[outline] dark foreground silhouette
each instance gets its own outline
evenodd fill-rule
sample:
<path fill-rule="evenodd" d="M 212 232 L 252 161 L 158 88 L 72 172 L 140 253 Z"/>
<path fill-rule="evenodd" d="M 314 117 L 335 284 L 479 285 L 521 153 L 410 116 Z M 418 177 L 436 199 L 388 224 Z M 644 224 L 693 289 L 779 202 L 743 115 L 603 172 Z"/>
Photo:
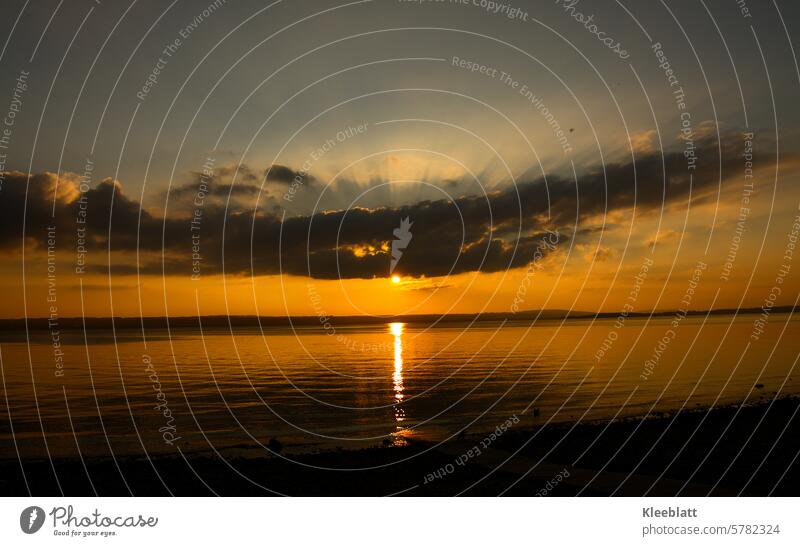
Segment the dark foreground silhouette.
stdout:
<path fill-rule="evenodd" d="M 800 494 L 798 398 L 785 398 L 746 407 L 729 407 L 598 423 L 541 425 L 537 416 L 527 415 L 508 430 L 487 442 L 487 434 L 464 433 L 443 444 L 412 442 L 407 445 L 291 456 L 291 461 L 253 449 L 230 454 L 181 454 L 155 458 L 22 461 L 13 458 L 13 446 L 4 449 L 0 469 L 0 491 L 5 495 L 105 495 L 310 495 L 476 495 L 563 496 L 586 495 L 796 495 Z"/>

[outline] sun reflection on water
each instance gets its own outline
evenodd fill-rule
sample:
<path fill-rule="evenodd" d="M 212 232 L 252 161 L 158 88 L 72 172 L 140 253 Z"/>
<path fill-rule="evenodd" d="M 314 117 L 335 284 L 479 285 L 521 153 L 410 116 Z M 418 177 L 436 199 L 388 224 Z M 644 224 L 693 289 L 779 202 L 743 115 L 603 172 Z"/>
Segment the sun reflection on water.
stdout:
<path fill-rule="evenodd" d="M 403 429 L 400 425 L 405 419 L 405 412 L 402 406 L 400 405 L 404 397 L 403 391 L 404 391 L 402 371 L 403 371 L 403 347 L 402 336 L 404 327 L 404 323 L 395 322 L 388 325 L 391 333 L 394 337 L 394 365 L 393 382 L 395 403 L 394 408 L 395 418 L 398 424 L 398 430 Z"/>

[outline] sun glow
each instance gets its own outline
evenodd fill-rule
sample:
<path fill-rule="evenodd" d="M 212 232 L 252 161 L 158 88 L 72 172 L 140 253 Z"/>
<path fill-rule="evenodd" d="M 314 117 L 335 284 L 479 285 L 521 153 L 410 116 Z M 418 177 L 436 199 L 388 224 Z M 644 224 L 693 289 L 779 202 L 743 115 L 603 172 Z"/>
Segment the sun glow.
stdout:
<path fill-rule="evenodd" d="M 391 281 L 395 284 L 399 284 L 401 282 L 401 278 L 399 276 L 395 275 L 391 277 Z"/>

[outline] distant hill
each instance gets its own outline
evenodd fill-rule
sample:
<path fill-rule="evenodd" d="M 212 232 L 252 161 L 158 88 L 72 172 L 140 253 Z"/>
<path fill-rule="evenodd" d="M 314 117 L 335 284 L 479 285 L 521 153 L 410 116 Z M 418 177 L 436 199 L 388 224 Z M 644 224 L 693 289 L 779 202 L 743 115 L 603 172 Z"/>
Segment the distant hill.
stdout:
<path fill-rule="evenodd" d="M 118 329 L 129 329 L 189 328 L 202 328 L 253 327 L 321 327 L 322 322 L 318 316 L 283 317 L 279 316 L 240 316 L 210 315 L 212 316 L 148 317 L 71 317 L 59 318 L 52 328 L 61 330 L 80 329 L 95 330 Z M 332 316 L 327 320 L 335 326 L 385 324 L 391 322 L 401 322 L 428 325 L 452 323 L 499 321 L 532 322 L 538 320 L 617 318 L 618 313 L 597 313 L 582 311 L 552 310 L 530 310 L 517 313 L 449 314 L 442 315 L 430 314 L 407 315 L 391 317 L 351 316 Z M 762 308 L 693 310 L 686 313 L 691 316 L 703 315 L 762 314 Z M 0 331 L 17 331 L 26 329 L 26 320 L 21 318 L 11 319 L 0 319 Z M 675 310 L 629 313 L 628 318 L 657 317 L 674 315 Z M 47 318 L 28 318 L 27 325 L 28 330 L 45 330 L 49 327 Z M 782 313 L 795 312 L 799 308 L 792 306 L 778 306 L 771 309 L 770 313 Z"/>

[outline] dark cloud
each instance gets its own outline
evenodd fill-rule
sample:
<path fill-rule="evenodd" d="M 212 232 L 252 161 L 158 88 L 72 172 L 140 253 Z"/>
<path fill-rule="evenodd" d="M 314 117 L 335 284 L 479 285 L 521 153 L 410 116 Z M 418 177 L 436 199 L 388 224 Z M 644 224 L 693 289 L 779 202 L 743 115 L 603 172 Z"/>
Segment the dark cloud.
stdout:
<path fill-rule="evenodd" d="M 254 197 L 258 195 L 260 191 L 260 186 L 247 184 L 211 184 L 201 188 L 201 182 L 193 182 L 171 189 L 170 195 L 179 199 L 196 196 L 202 189 L 204 197 L 209 196 L 222 198 L 235 197 Z"/>
<path fill-rule="evenodd" d="M 226 181 L 231 181 L 235 178 L 239 181 L 250 183 L 260 182 L 261 178 L 257 170 L 244 163 L 235 165 L 229 165 L 217 167 L 213 169 L 213 179 L 219 183 L 223 183 Z M 204 173 L 192 173 L 197 177 L 202 177 Z"/>
<path fill-rule="evenodd" d="M 169 195 L 180 200 L 186 198 L 190 201 L 201 191 L 204 198 L 208 197 L 224 199 L 242 197 L 252 197 L 258 195 L 261 190 L 261 180 L 256 169 L 242 163 L 236 166 L 227 165 L 213 168 L 205 172 L 191 172 L 189 182 L 170 188 Z"/>
<path fill-rule="evenodd" d="M 203 273 L 274 274 L 281 272 L 329 279 L 386 277 L 389 273 L 393 233 L 404 217 L 413 221 L 410 238 L 394 273 L 417 277 L 432 277 L 472 271 L 492 272 L 526 265 L 540 247 L 547 228 L 560 231 L 560 244 L 591 236 L 606 213 L 637 207 L 640 214 L 666 207 L 685 207 L 689 200 L 715 194 L 722 180 L 741 175 L 740 136 L 730 134 L 722 144 L 721 162 L 716 141 L 698 141 L 696 170 L 690 171 L 683 153 L 643 154 L 635 162 L 618 162 L 588 170 L 575 180 L 555 174 L 507 186 L 486 196 L 465 196 L 450 200 L 433 200 L 395 207 L 350 209 L 286 218 L 259 210 L 227 207 L 211 200 L 202 207 L 202 216 L 194 231 L 188 217 L 155 217 L 126 196 L 118 183 L 107 179 L 81 196 L 73 179 L 60 180 L 48 173 L 28 177 L 21 173 L 7 173 L 0 199 L 0 248 L 9 248 L 21 242 L 24 210 L 29 243 L 41 246 L 46 226 L 56 223 L 69 239 L 74 236 L 81 207 L 85 207 L 88 246 L 117 252 L 110 269 L 120 274 L 190 274 L 193 234 L 199 242 Z M 274 165 L 269 171 L 285 178 L 296 171 Z M 142 261 L 138 268 L 124 254 L 139 250 Z M 108 264 L 94 262 L 98 271 L 108 271 Z M 219 186 L 219 192 L 232 191 L 230 186 Z M 24 205 L 26 184 L 28 188 L 27 210 Z"/>
<path fill-rule="evenodd" d="M 277 164 L 274 164 L 265 172 L 267 181 L 285 184 L 290 184 L 295 180 L 299 183 L 304 183 L 314 181 L 313 177 L 306 173 L 298 171 L 286 166 Z"/>
<path fill-rule="evenodd" d="M 0 248 L 15 248 L 25 238 L 27 243 L 39 247 L 45 247 L 45 234 L 52 228 L 57 234 L 70 240 L 75 239 L 79 231 L 85 233 L 86 245 L 90 247 L 103 247 L 109 239 L 117 245 L 134 248 L 139 237 L 160 237 L 160 232 L 146 231 L 137 235 L 136 227 L 141 217 L 143 227 L 151 227 L 157 221 L 148 211 L 142 210 L 137 202 L 130 199 L 125 195 L 119 182 L 108 177 L 82 193 L 77 176 L 70 174 L 62 176 L 47 172 L 28 176 L 20 172 L 7 172 L 0 197 Z"/>

